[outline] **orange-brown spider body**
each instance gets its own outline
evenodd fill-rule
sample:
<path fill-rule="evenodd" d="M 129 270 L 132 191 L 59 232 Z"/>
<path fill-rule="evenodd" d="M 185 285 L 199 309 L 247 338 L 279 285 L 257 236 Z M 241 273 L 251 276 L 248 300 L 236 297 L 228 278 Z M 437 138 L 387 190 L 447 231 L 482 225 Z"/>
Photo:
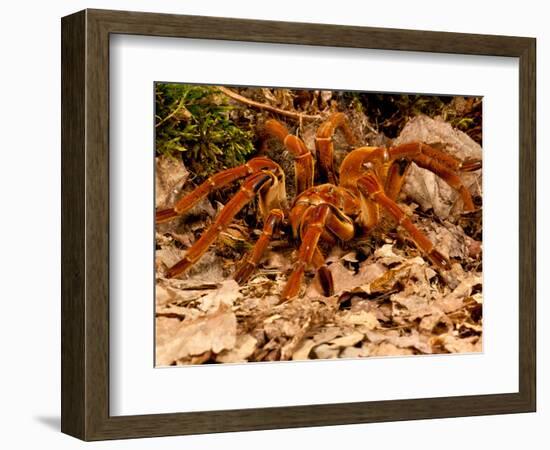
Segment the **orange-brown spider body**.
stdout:
<path fill-rule="evenodd" d="M 408 234 L 418 248 L 440 269 L 449 270 L 450 263 L 415 225 L 411 219 L 396 202 L 409 166 L 412 162 L 435 173 L 457 191 L 462 199 L 464 211 L 473 211 L 475 207 L 470 193 L 462 182 L 459 173 L 481 169 L 481 161 L 475 160 L 461 161 L 420 141 L 392 147 L 360 147 L 351 151 L 342 162 L 337 176 L 333 166 L 334 156 L 332 137 L 337 129 L 341 129 L 348 143 L 355 146 L 356 141 L 345 115 L 337 112 L 319 127 L 316 138 L 316 155 L 321 176 L 326 183 L 314 186 L 315 159 L 301 139 L 289 133 L 285 126 L 273 118 L 266 122 L 265 130 L 268 135 L 281 141 L 294 158 L 296 189 L 296 197 L 289 207 L 286 199 L 285 174 L 277 163 L 266 157 L 256 157 L 243 165 L 215 174 L 189 194 L 180 199 L 173 208 L 157 211 L 156 222 L 168 221 L 186 212 L 209 193 L 238 179 L 245 178 L 238 193 L 226 204 L 214 222 L 188 251 L 183 259 L 166 271 L 169 278 L 182 273 L 203 255 L 222 230 L 226 228 L 240 210 L 257 195 L 264 224 L 262 233 L 252 250 L 238 266 L 234 279 L 243 284 L 257 267 L 275 231 L 288 221 L 294 236 L 300 243 L 296 261 L 281 294 L 282 300 L 288 300 L 299 294 L 306 269 L 312 265 L 318 272 L 325 294 L 333 294 L 331 274 L 325 264 L 325 258 L 319 247 L 320 242 L 336 245 L 367 233 L 377 226 L 384 213 L 394 219 Z"/>

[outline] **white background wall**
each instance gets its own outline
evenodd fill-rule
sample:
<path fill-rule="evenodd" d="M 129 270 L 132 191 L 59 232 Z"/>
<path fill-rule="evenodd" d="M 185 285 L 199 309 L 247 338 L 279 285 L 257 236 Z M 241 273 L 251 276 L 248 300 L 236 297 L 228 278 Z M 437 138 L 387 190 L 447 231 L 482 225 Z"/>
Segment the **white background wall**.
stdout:
<path fill-rule="evenodd" d="M 424 1 L 395 1 L 359 2 L 351 0 L 304 2 L 281 0 L 276 2 L 214 1 L 109 1 L 89 0 L 34 2 L 20 0 L 3 4 L 0 16 L 1 50 L 0 83 L 0 196 L 3 208 L 0 237 L 1 291 L 0 345 L 2 357 L 0 376 L 1 431 L 0 442 L 3 448 L 43 447 L 63 449 L 84 447 L 83 443 L 59 433 L 60 333 L 60 17 L 87 7 L 355 25 L 495 34 L 532 36 L 538 39 L 538 203 L 538 279 L 538 413 L 529 414 L 255 432 L 95 443 L 96 448 L 266 448 L 339 448 L 343 446 L 380 447 L 416 449 L 435 447 L 450 449 L 479 448 L 512 448 L 532 444 L 534 448 L 546 448 L 550 440 L 547 429 L 550 418 L 550 396 L 547 383 L 550 359 L 548 313 L 549 286 L 542 284 L 548 269 L 549 240 L 542 231 L 550 226 L 549 213 L 539 206 L 548 203 L 549 177 L 544 174 L 549 168 L 549 158 L 544 149 L 549 147 L 550 134 L 546 125 L 549 121 L 550 32 L 547 21 L 549 15 L 544 9 L 545 2 L 525 0 L 520 2 L 485 2 L 465 0 L 458 2 Z"/>

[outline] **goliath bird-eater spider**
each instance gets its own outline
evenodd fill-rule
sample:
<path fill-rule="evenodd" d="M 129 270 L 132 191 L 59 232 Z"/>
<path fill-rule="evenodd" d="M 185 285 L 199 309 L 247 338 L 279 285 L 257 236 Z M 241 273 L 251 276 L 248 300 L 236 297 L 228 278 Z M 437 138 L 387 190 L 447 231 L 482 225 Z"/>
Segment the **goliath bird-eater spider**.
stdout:
<path fill-rule="evenodd" d="M 331 246 L 368 233 L 377 226 L 383 213 L 393 218 L 408 234 L 416 246 L 435 266 L 444 271 L 450 269 L 450 262 L 417 227 L 396 201 L 411 162 L 436 174 L 458 192 L 463 202 L 463 210 L 468 213 L 475 209 L 471 195 L 459 176 L 459 172 L 471 172 L 481 168 L 481 160 L 461 161 L 441 150 L 421 142 L 408 143 L 392 147 L 359 147 L 349 152 L 342 162 L 337 175 L 334 166 L 333 136 L 338 128 L 352 147 L 357 145 L 347 118 L 343 113 L 334 113 L 319 128 L 316 135 L 316 157 L 323 184 L 314 185 L 315 157 L 299 137 L 288 133 L 286 126 L 273 118 L 264 123 L 267 135 L 281 141 L 294 159 L 296 194 L 295 199 L 288 204 L 285 186 L 285 175 L 279 164 L 264 156 L 252 158 L 245 164 L 216 173 L 190 193 L 182 198 L 171 208 L 156 211 L 156 223 L 165 222 L 184 214 L 211 192 L 244 177 L 240 189 L 227 203 L 211 225 L 189 249 L 183 259 L 167 270 L 166 277 L 174 277 L 184 272 L 199 259 L 244 206 L 257 195 L 259 199 L 259 211 L 263 221 L 263 230 L 253 248 L 237 267 L 234 277 L 239 284 L 246 282 L 258 265 L 275 231 L 283 225 L 290 225 L 294 238 L 300 243 L 296 261 L 281 294 L 282 301 L 298 297 L 306 269 L 311 266 L 317 270 L 326 295 L 333 295 L 332 278 L 319 245 L 322 241 Z"/>

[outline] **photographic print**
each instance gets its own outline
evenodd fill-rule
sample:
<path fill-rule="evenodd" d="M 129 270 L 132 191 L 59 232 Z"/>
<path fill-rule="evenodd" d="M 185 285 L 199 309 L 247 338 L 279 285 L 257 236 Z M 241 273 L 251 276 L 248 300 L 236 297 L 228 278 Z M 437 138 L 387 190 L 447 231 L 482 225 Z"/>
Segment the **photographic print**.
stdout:
<path fill-rule="evenodd" d="M 234 86 L 217 86 L 158 81 L 155 85 L 155 366 L 167 366 L 469 353 L 482 352 L 482 97 Z"/>

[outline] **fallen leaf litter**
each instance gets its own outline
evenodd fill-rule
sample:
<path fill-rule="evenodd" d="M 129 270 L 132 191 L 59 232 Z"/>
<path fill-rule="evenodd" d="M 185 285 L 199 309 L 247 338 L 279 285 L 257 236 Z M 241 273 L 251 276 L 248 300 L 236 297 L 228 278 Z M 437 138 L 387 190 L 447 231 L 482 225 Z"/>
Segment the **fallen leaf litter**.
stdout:
<path fill-rule="evenodd" d="M 482 305 L 481 242 L 467 235 L 461 225 L 460 204 L 455 192 L 431 173 L 413 165 L 399 201 L 402 206 L 415 214 L 418 226 L 454 264 L 450 273 L 444 275 L 437 272 L 401 234 L 393 233 L 376 239 L 380 245 L 373 247 L 372 241 L 355 241 L 342 248 L 334 248 L 326 261 L 334 279 L 335 295 L 323 297 L 314 273 L 309 274 L 301 297 L 279 305 L 279 297 L 296 250 L 287 242 L 274 242 L 254 276 L 241 287 L 232 278 L 235 262 L 216 246 L 212 247 L 182 279 L 165 279 L 164 271 L 185 254 L 185 250 L 210 222 L 217 209 L 205 199 L 186 219 L 158 226 L 156 236 L 156 364 L 160 366 L 216 363 L 343 358 L 473 352 L 482 352 Z M 455 130 L 443 121 L 417 116 L 406 125 L 395 144 L 417 139 L 429 143 L 443 143 L 450 152 L 461 158 L 481 156 L 481 148 L 465 134 Z M 181 163 L 162 161 L 157 161 L 156 199 L 158 207 L 170 203 L 181 194 L 181 186 L 189 175 Z M 467 174 L 467 185 L 474 194 L 480 195 L 481 179 L 479 173 Z M 480 229 L 481 217 L 466 218 Z M 237 226 L 235 235 L 241 240 L 246 229 Z M 231 241 L 232 233 L 224 236 Z"/>

